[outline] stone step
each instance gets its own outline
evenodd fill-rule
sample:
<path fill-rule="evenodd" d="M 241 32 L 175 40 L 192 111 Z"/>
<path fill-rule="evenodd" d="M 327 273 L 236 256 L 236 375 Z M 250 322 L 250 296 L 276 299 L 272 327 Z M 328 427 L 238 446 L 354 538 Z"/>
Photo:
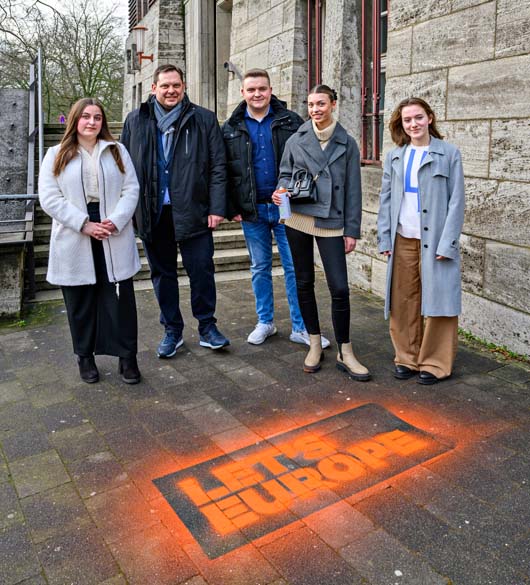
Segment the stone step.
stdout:
<path fill-rule="evenodd" d="M 222 278 L 227 279 L 248 278 L 250 263 L 241 226 L 239 223 L 224 221 L 213 233 L 215 250 L 214 259 L 217 274 L 216 279 Z M 45 280 L 49 250 L 49 240 L 51 232 L 51 218 L 37 205 L 35 213 L 34 235 L 36 274 L 36 285 L 40 295 L 57 295 L 56 287 L 48 284 Z M 50 147 L 60 142 L 66 126 L 58 124 L 49 124 L 45 126 L 44 141 L 45 152 Z M 143 267 L 135 278 L 135 289 L 139 286 L 150 286 L 150 276 L 147 262 L 141 241 L 137 238 L 137 244 Z M 118 139 L 122 130 L 122 123 L 109 123 L 110 131 Z M 274 247 L 273 262 L 274 270 L 278 270 L 280 263 L 278 252 Z M 178 268 L 179 279 L 186 279 L 184 269 Z M 179 266 L 182 264 L 178 258 Z"/>
<path fill-rule="evenodd" d="M 51 219 L 46 215 L 47 220 L 42 219 L 42 222 L 40 217 L 37 217 L 34 227 L 34 240 L 35 244 L 48 244 L 51 233 Z M 223 221 L 214 232 L 214 239 L 219 234 L 226 232 L 231 232 L 231 237 L 235 238 L 235 233 L 241 234 L 243 233 L 240 225 L 235 222 Z"/>
<path fill-rule="evenodd" d="M 60 142 L 64 134 L 65 129 L 65 125 L 57 124 L 46 124 L 44 127 L 44 132 L 43 136 L 44 140 L 44 145 L 45 153 L 48 148 L 57 144 Z M 123 123 L 119 122 L 112 122 L 108 124 L 111 133 L 118 141 L 120 138 L 123 127 Z"/>
<path fill-rule="evenodd" d="M 46 214 L 38 203 L 35 208 L 34 218 L 36 223 L 40 225 L 44 225 L 49 224 L 51 225 L 52 221 L 51 217 Z M 225 220 L 218 226 L 217 231 L 222 230 L 226 230 L 241 229 L 241 225 L 237 222 L 232 222 Z"/>
<path fill-rule="evenodd" d="M 216 250 L 214 254 L 214 261 L 216 273 L 229 272 L 249 271 L 250 265 L 250 260 L 246 248 L 244 249 L 236 249 Z M 36 286 L 38 291 L 55 289 L 59 287 L 49 284 L 46 280 L 47 266 L 40 266 L 35 269 L 35 274 Z M 135 281 L 142 280 L 151 278 L 148 263 L 146 258 L 142 256 L 141 261 L 142 267 L 135 277 Z M 276 245 L 273 248 L 273 266 L 277 268 L 281 264 L 278 251 Z M 177 272 L 179 277 L 186 275 L 184 268 L 183 269 L 180 255 L 177 256 L 178 268 Z"/>
<path fill-rule="evenodd" d="M 216 250 L 229 249 L 241 249 L 246 248 L 246 245 L 243 233 L 241 229 L 237 229 L 229 230 L 226 229 L 214 232 L 214 246 Z M 49 245 L 47 241 L 46 243 L 39 243 L 34 246 L 35 260 L 36 266 L 46 266 L 47 264 L 49 252 Z M 144 247 L 142 241 L 138 238 L 136 238 L 137 247 L 141 258 L 145 255 Z"/>
<path fill-rule="evenodd" d="M 65 124 L 52 123 L 48 123 L 44 125 L 44 135 L 51 133 L 60 133 L 60 134 L 64 133 L 65 128 Z M 124 127 L 122 122 L 115 121 L 113 122 L 108 122 L 109 129 L 112 131 L 115 130 L 120 130 Z"/>
<path fill-rule="evenodd" d="M 241 280 L 251 280 L 251 274 L 249 270 L 229 270 L 215 273 L 215 279 L 216 283 L 223 282 Z M 35 299 L 28 301 L 30 304 L 44 302 L 54 301 L 63 299 L 60 289 L 57 288 L 53 289 L 41 290 L 36 293 Z M 153 288 L 152 283 L 150 279 L 134 280 L 134 287 L 135 291 L 152 290 Z M 178 276 L 179 287 L 185 287 L 189 286 L 189 280 L 187 276 Z M 282 276 L 284 271 L 280 264 L 272 268 L 272 276 Z M 244 286 L 252 286 L 249 284 Z M 249 295 L 251 289 L 249 287 Z"/>

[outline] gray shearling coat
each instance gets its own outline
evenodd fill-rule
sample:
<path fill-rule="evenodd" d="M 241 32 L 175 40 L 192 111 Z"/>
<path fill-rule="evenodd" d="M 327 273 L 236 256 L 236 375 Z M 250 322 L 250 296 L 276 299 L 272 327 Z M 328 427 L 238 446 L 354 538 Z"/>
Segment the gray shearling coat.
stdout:
<path fill-rule="evenodd" d="M 421 314 L 425 316 L 458 316 L 461 311 L 461 285 L 459 239 L 463 227 L 465 202 L 464 179 L 460 152 L 455 146 L 432 136 L 428 152 L 418 171 L 418 186 L 421 205 L 421 286 L 422 297 Z M 381 253 L 393 249 L 398 225 L 398 219 L 404 192 L 404 158 L 406 146 L 393 148 L 386 157 L 380 198 L 380 206 L 378 218 L 378 248 Z M 385 308 L 385 319 L 389 316 L 393 255 L 388 260 Z M 436 260 L 437 255 L 445 256 L 447 260 Z"/>
<path fill-rule="evenodd" d="M 325 150 L 322 149 L 313 129 L 311 119 L 303 124 L 293 136 L 287 140 L 280 167 L 278 187 L 287 187 L 294 172 L 303 169 L 307 170 L 314 176 L 319 175 L 316 184 L 318 201 L 311 204 L 293 204 L 291 209 L 299 213 L 315 217 L 315 227 L 334 229 L 344 228 L 344 236 L 360 239 L 360 232 L 362 208 L 362 199 L 359 150 L 355 141 L 338 122 L 335 130 Z"/>

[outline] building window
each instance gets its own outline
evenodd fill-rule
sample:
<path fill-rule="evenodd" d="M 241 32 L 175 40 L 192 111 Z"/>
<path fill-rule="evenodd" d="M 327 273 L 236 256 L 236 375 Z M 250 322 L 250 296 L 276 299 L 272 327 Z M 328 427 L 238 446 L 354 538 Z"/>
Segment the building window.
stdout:
<path fill-rule="evenodd" d="M 140 107 L 142 102 L 142 83 L 138 83 L 137 90 L 137 100 L 136 107 Z"/>
<path fill-rule="evenodd" d="M 134 109 L 137 105 L 137 89 L 136 85 L 133 85 L 132 90 L 132 98 L 131 102 L 132 104 L 132 108 L 130 109 Z"/>
<path fill-rule="evenodd" d="M 362 0 L 362 120 L 361 159 L 362 163 L 380 165 L 381 145 L 383 140 L 384 122 L 384 98 L 386 78 L 386 61 L 388 18 L 388 0 Z"/>
<path fill-rule="evenodd" d="M 150 8 L 154 5 L 157 0 L 129 0 L 128 4 L 129 24 L 129 31 L 138 24 L 145 16 L 148 12 Z"/>
<path fill-rule="evenodd" d="M 322 60 L 323 36 L 325 13 L 325 4 L 324 0 L 307 0 L 307 28 L 306 32 L 307 38 L 308 92 L 316 85 L 322 83 Z"/>

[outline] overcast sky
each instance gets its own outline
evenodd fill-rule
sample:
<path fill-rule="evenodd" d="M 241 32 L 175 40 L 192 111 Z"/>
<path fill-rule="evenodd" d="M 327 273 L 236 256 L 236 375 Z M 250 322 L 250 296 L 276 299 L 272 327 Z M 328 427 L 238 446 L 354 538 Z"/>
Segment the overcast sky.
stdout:
<path fill-rule="evenodd" d="M 99 0 L 98 5 L 102 7 L 115 7 L 115 16 L 123 19 L 123 30 L 120 31 L 125 39 L 127 35 L 127 28 L 128 6 L 127 0 Z M 66 3 L 62 0 L 43 0 L 43 2 L 55 8 L 56 10 L 61 11 L 64 7 Z"/>

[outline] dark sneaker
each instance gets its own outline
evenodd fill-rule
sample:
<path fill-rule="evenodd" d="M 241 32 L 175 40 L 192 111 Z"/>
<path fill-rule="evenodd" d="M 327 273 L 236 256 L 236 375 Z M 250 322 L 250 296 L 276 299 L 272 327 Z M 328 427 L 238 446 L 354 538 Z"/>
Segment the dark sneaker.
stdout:
<path fill-rule="evenodd" d="M 163 339 L 160 343 L 157 349 L 157 356 L 162 359 L 172 358 L 176 353 L 177 349 L 183 345 L 183 340 L 182 335 L 178 335 L 175 333 L 170 331 L 165 334 Z"/>
<path fill-rule="evenodd" d="M 230 345 L 230 341 L 223 335 L 219 331 L 215 325 L 212 325 L 208 331 L 200 335 L 200 346 L 207 347 L 216 350 Z"/>

